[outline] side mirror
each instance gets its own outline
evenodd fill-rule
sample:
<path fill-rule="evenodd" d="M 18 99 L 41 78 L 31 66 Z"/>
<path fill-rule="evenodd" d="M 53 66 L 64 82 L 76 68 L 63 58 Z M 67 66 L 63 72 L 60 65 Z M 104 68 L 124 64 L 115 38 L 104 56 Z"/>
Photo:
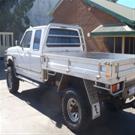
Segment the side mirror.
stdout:
<path fill-rule="evenodd" d="M 15 46 L 19 45 L 18 44 L 18 40 L 15 40 Z"/>

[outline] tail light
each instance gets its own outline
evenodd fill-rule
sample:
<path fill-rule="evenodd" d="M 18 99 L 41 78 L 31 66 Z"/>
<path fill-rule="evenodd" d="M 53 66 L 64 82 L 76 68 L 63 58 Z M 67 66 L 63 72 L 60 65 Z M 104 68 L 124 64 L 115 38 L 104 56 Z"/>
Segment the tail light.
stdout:
<path fill-rule="evenodd" d="M 121 83 L 113 84 L 111 87 L 112 93 L 115 93 L 124 89 L 123 88 L 124 83 L 123 82 L 119 82 Z"/>

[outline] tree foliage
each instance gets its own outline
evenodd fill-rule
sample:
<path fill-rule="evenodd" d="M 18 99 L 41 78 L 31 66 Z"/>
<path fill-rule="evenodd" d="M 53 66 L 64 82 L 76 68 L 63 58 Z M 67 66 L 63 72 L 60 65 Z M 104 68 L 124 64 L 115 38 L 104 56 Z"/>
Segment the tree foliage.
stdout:
<path fill-rule="evenodd" d="M 28 16 L 27 18 L 27 13 L 31 8 L 33 5 L 33 1 L 35 0 L 0 0 L 0 31 L 10 31 L 14 32 L 16 38 L 19 38 L 20 33 L 21 33 L 28 27 L 30 22 L 29 21 Z"/>

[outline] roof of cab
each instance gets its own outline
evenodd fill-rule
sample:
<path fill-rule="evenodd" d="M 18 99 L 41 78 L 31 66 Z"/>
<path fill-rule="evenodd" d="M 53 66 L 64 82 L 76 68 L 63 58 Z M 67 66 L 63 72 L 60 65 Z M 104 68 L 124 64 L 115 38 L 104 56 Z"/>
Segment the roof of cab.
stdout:
<path fill-rule="evenodd" d="M 44 28 L 53 27 L 66 28 L 76 28 L 77 29 L 81 27 L 78 25 L 65 24 L 57 23 L 51 23 L 47 25 L 37 26 L 33 26 L 35 27 L 31 26 L 27 29 L 29 30 L 34 29 L 39 29 Z"/>

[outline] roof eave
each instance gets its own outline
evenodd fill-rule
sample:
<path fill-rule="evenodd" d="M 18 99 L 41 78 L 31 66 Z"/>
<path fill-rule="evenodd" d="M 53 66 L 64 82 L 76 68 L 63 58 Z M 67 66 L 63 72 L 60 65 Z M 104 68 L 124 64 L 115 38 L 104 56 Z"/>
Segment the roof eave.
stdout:
<path fill-rule="evenodd" d="M 86 4 L 92 6 L 90 5 L 95 5 L 93 6 L 107 13 L 108 14 L 109 14 L 115 17 L 120 20 L 120 21 L 125 23 L 129 25 L 130 25 L 130 26 L 135 28 L 135 20 L 131 20 L 125 17 L 120 15 L 121 14 L 117 14 L 117 13 L 107 9 L 103 7 L 102 6 L 95 3 L 89 0 L 84 0 L 84 1 Z"/>
<path fill-rule="evenodd" d="M 53 14 L 59 6 L 60 6 L 63 1 L 64 0 L 59 0 L 55 7 L 51 10 L 49 11 L 49 15 L 53 15 Z"/>

